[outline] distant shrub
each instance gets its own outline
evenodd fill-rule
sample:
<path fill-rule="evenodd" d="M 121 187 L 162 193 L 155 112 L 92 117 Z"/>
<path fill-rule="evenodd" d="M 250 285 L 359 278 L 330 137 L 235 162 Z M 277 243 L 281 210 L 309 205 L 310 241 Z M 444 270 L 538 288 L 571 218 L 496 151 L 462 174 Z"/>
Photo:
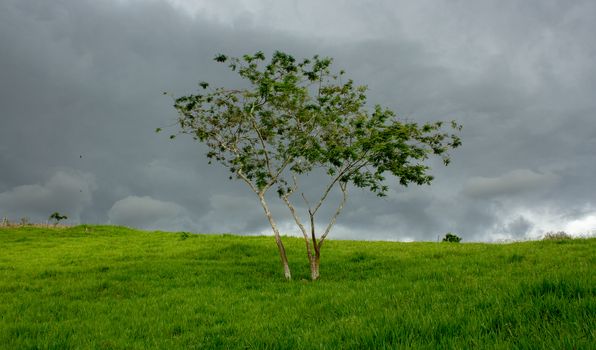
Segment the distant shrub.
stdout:
<path fill-rule="evenodd" d="M 568 240 L 573 238 L 570 235 L 563 231 L 557 231 L 559 232 L 550 231 L 552 232 L 548 232 L 544 235 L 543 240 Z"/>
<path fill-rule="evenodd" d="M 448 232 L 445 236 L 442 241 L 445 242 L 459 243 L 461 241 L 461 237 L 458 236 L 450 232 Z"/>
<path fill-rule="evenodd" d="M 190 236 L 191 235 L 187 232 L 182 232 L 180 235 L 180 240 L 185 240 L 189 238 Z"/>
<path fill-rule="evenodd" d="M 49 220 L 54 220 L 54 226 L 55 226 L 62 220 L 68 219 L 69 218 L 65 215 L 62 215 L 58 212 L 54 212 L 49 216 Z"/>
<path fill-rule="evenodd" d="M 23 226 L 27 226 L 31 225 L 30 219 L 29 218 L 25 216 L 26 217 L 21 217 L 20 220 L 20 225 Z"/>

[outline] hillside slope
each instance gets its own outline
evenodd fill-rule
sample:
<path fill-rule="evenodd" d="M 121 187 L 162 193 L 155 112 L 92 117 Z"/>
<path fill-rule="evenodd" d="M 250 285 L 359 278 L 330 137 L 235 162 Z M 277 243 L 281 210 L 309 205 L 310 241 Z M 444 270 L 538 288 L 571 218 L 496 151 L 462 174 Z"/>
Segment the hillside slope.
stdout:
<path fill-rule="evenodd" d="M 0 228 L 0 348 L 82 349 L 213 348 L 295 349 L 342 348 L 527 348 L 588 349 L 596 342 L 596 239 L 528 242 L 503 245 L 485 244 L 413 243 L 328 241 L 322 253 L 321 280 L 313 283 L 301 279 L 309 276 L 303 241 L 293 238 L 285 238 L 295 280 L 284 282 L 273 237 L 245 237 L 229 235 L 191 235 L 180 233 L 147 232 L 112 226 L 79 226 L 65 229 L 39 228 Z"/>

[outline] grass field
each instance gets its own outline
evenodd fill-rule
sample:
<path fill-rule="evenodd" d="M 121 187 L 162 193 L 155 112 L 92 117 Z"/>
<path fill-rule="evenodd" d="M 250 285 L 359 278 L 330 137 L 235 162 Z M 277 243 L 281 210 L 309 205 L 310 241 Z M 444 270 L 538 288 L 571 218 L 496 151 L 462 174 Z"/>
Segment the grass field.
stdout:
<path fill-rule="evenodd" d="M 302 240 L 285 238 L 294 278 L 291 282 L 284 281 L 273 237 L 244 237 L 229 235 L 191 235 L 180 233 L 146 232 L 111 226 L 78 226 L 70 228 L 0 228 L 0 348 L 13 349 L 220 349 L 385 349 L 389 348 L 570 349 L 596 349 L 596 239 L 526 242 L 500 245 L 490 244 L 412 243 L 328 241 L 322 253 L 321 281 L 308 282 L 309 271 Z"/>

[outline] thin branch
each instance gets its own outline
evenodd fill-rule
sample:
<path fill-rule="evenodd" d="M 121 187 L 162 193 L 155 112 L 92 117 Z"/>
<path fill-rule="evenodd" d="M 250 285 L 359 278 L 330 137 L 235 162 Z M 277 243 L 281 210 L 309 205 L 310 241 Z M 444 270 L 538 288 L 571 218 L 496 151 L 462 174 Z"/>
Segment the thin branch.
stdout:
<path fill-rule="evenodd" d="M 351 172 L 360 170 L 364 166 L 368 164 L 366 157 L 368 150 L 360 158 L 350 163 L 342 170 L 338 172 L 338 173 L 329 184 L 325 190 L 322 197 L 319 200 L 316 206 L 313 211 L 313 216 L 317 212 L 320 207 L 327 197 L 333 187 L 342 177 Z M 362 161 L 364 162 L 362 164 L 356 165 Z"/>
<path fill-rule="evenodd" d="M 296 179 L 296 178 L 295 174 L 292 174 L 293 184 L 293 185 L 286 194 L 288 197 L 294 193 L 297 190 L 298 186 Z"/>
<path fill-rule="evenodd" d="M 298 187 L 296 175 L 294 174 L 292 174 L 292 178 L 294 186 L 293 185 L 291 193 L 292 192 L 294 192 L 297 188 Z M 311 207 L 309 202 L 305 196 L 303 192 L 301 192 L 301 196 L 305 203 L 310 212 L 310 209 Z"/>
<path fill-rule="evenodd" d="M 273 185 L 277 180 L 281 174 L 289 164 L 290 162 L 290 158 L 286 158 L 275 174 L 271 173 L 270 172 L 271 179 L 268 183 L 267 186 L 269 187 Z"/>
<path fill-rule="evenodd" d="M 302 223 L 297 213 L 296 212 L 295 208 L 291 203 L 288 198 L 288 194 L 282 196 L 282 198 L 286 205 L 289 209 L 296 223 L 299 227 L 303 235 L 305 241 L 308 257 L 311 258 L 312 254 L 310 246 L 308 239 L 308 234 L 306 229 Z"/>
<path fill-rule="evenodd" d="M 318 245 L 319 250 L 324 241 L 331 230 L 331 229 L 335 223 L 346 202 L 347 198 L 347 183 L 345 182 L 340 182 L 339 185 L 342 192 L 342 199 L 336 211 L 331 220 L 327 226 L 324 233 L 321 237 L 318 244 Z"/>
<path fill-rule="evenodd" d="M 324 201 L 335 184 L 340 178 L 344 174 L 344 170 L 338 173 L 338 174 L 329 184 L 325 190 L 322 196 L 319 200 L 312 213 L 314 216 L 318 210 L 321 206 Z"/>
<path fill-rule="evenodd" d="M 255 105 L 253 101 L 249 115 L 250 115 L 253 128 L 256 132 L 258 136 L 261 145 L 264 152 L 265 159 L 268 171 L 269 171 L 270 175 L 273 175 L 273 173 L 267 149 L 264 140 L 260 131 L 257 126 L 256 121 L 254 117 L 253 112 Z"/>
<path fill-rule="evenodd" d="M 313 211 L 313 215 L 316 214 L 316 213 L 323 203 L 327 197 L 334 185 L 338 182 L 340 178 L 344 176 L 349 168 L 356 163 L 350 163 L 345 169 L 339 172 L 338 173 L 336 177 L 334 177 L 325 190 L 322 196 L 319 200 Z"/>
<path fill-rule="evenodd" d="M 309 202 L 303 192 L 301 192 L 301 196 L 306 205 L 310 214 L 311 211 L 311 207 Z"/>
<path fill-rule="evenodd" d="M 313 246 L 317 257 L 320 255 L 320 246 L 317 242 L 316 236 L 315 229 L 314 215 L 309 208 L 308 212 L 309 212 L 310 223 L 311 231 L 311 237 Z"/>
<path fill-rule="evenodd" d="M 261 193 L 254 185 L 246 176 L 242 171 L 241 169 L 238 169 L 236 172 L 241 179 L 245 181 L 252 190 L 257 194 Z M 266 191 L 267 187 L 266 187 L 263 192 L 263 193 Z"/>

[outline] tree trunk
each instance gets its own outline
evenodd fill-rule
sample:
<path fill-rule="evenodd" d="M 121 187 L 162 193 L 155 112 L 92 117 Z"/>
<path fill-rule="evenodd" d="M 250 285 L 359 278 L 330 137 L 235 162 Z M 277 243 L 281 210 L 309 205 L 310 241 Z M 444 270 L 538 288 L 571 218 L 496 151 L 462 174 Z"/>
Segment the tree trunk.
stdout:
<path fill-rule="evenodd" d="M 291 280 L 291 273 L 288 262 L 285 250 L 285 248 L 281 239 L 278 232 L 275 232 L 275 239 L 280 255 L 281 262 L 283 267 L 284 273 L 286 280 Z"/>
<path fill-rule="evenodd" d="M 310 262 L 311 276 L 311 280 L 318 280 L 320 276 L 319 270 L 320 262 L 320 256 L 318 251 L 310 257 Z"/>
<path fill-rule="evenodd" d="M 291 280 L 291 274 L 285 249 L 276 223 L 273 217 L 265 200 L 263 193 L 257 193 L 263 208 L 271 226 L 273 230 L 276 243 L 279 251 L 281 262 L 283 267 L 284 273 L 286 280 Z"/>

